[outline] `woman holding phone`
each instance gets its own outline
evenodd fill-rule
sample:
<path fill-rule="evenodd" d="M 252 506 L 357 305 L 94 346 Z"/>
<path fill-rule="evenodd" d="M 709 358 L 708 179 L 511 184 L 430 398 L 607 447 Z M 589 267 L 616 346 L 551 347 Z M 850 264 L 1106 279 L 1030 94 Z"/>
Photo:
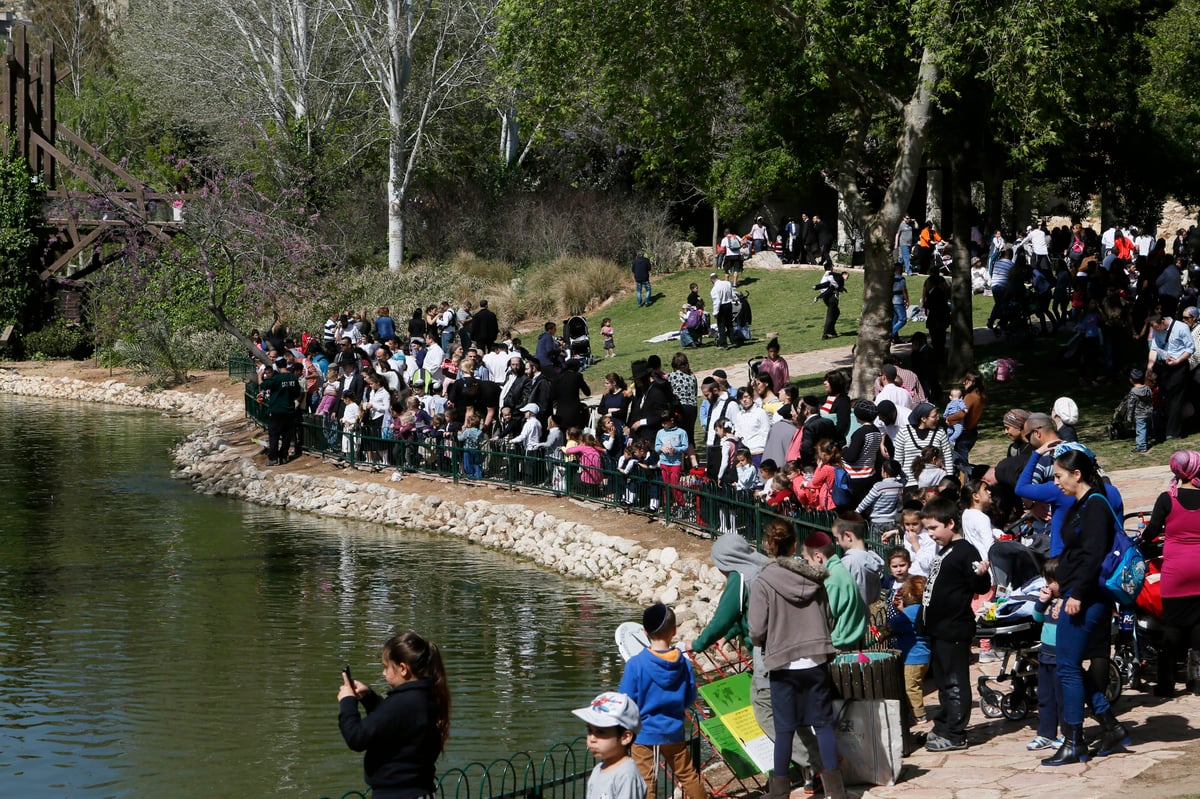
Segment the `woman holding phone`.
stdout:
<path fill-rule="evenodd" d="M 338 694 L 340 732 L 351 750 L 364 753 L 365 782 L 371 787 L 373 799 L 415 799 L 431 795 L 435 789 L 435 763 L 445 748 L 449 733 L 450 697 L 444 668 L 438 647 L 410 630 L 393 637 L 384 644 L 382 653 L 383 677 L 391 688 L 383 698 L 361 681 L 353 680 L 346 669 Z M 358 707 L 360 701 L 368 713 L 361 717 Z"/>

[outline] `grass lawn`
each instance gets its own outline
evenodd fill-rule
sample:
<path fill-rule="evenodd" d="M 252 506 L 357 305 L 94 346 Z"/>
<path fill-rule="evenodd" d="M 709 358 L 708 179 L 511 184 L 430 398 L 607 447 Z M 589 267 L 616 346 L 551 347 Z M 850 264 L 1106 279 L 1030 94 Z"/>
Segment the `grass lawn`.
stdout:
<path fill-rule="evenodd" d="M 853 343 L 862 301 L 862 272 L 851 272 L 847 280 L 847 291 L 841 298 L 842 315 L 838 325 L 839 339 L 821 340 L 825 311 L 824 303 L 812 302 L 817 293 L 812 289 L 823 273 L 815 270 L 750 270 L 745 271 L 736 290 L 748 295 L 752 313 L 751 329 L 755 341 L 734 350 L 722 351 L 711 345 L 712 338 L 706 338 L 704 347 L 687 351 L 693 371 L 711 369 L 765 354 L 765 344 L 771 336 L 778 335 L 783 353 L 804 352 Z M 594 355 L 602 357 L 601 319 L 611 317 L 615 335 L 617 371 L 628 376 L 631 361 L 657 353 L 669 370 L 670 357 L 680 349 L 677 342 L 650 344 L 643 340 L 680 328 L 678 314 L 689 292 L 689 284 L 695 282 L 707 307 L 711 285 L 706 271 L 685 270 L 652 280 L 653 302 L 649 307 L 637 308 L 635 293 L 631 291 L 588 317 Z"/>

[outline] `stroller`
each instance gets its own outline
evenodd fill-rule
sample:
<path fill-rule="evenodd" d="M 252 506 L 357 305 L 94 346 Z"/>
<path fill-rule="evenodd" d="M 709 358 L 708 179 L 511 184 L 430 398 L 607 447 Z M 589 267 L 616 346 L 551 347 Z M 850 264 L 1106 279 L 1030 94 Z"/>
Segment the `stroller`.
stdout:
<path fill-rule="evenodd" d="M 583 367 L 589 366 L 594 362 L 592 358 L 588 322 L 584 316 L 573 316 L 563 322 L 564 339 L 566 346 L 568 359 L 579 358 Z"/>
<path fill-rule="evenodd" d="M 752 338 L 750 327 L 752 320 L 752 312 L 749 300 L 749 293 L 734 292 L 733 308 L 733 326 L 730 332 L 731 344 L 736 346 L 749 342 Z"/>
<path fill-rule="evenodd" d="M 754 356 L 747 361 L 748 377 L 748 385 L 753 385 L 754 380 L 758 377 L 759 367 L 761 363 L 765 360 L 765 356 Z"/>
<path fill-rule="evenodd" d="M 1114 440 L 1133 437 L 1135 433 L 1134 425 L 1129 417 L 1128 394 L 1118 405 L 1106 427 L 1109 439 Z"/>

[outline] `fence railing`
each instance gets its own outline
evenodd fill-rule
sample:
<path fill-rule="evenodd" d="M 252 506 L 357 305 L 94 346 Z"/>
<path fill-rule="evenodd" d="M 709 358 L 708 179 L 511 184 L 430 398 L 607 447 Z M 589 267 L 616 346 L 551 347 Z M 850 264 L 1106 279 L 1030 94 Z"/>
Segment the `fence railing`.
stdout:
<path fill-rule="evenodd" d="M 523 751 L 507 758 L 494 760 L 487 764 L 476 762 L 446 771 L 439 776 L 436 788 L 436 799 L 585 799 L 586 782 L 595 765 L 595 760 L 587 749 L 584 736 L 569 742 L 559 743 L 550 748 L 540 760 Z M 676 789 L 672 779 L 660 767 L 654 799 L 669 799 Z M 339 799 L 365 799 L 370 796 L 369 789 L 347 791 Z M 699 762 L 700 737 L 689 739 L 694 762 Z"/>
<path fill-rule="evenodd" d="M 243 355 L 232 355 L 228 357 L 227 368 L 229 377 L 239 379 L 251 383 L 257 382 L 257 370 L 259 362 L 249 356 Z"/>
<path fill-rule="evenodd" d="M 750 492 L 708 482 L 700 475 L 684 471 L 678 483 L 665 483 L 659 470 L 636 466 L 623 470 L 605 456 L 601 466 L 583 466 L 574 458 L 536 448 L 525 449 L 501 439 L 487 439 L 476 449 L 434 434 L 401 439 L 389 438 L 368 426 L 347 430 L 334 417 L 303 414 L 297 430 L 303 451 L 355 467 L 380 470 L 387 468 L 437 475 L 455 482 L 478 482 L 578 499 L 652 517 L 712 536 L 735 530 L 760 547 L 765 527 L 775 519 L 793 525 L 801 542 L 813 530 L 830 531 L 834 513 L 793 508 L 780 512 L 765 505 Z M 265 427 L 267 419 L 265 406 L 256 401 L 256 386 L 247 383 L 245 406 L 247 415 Z"/>

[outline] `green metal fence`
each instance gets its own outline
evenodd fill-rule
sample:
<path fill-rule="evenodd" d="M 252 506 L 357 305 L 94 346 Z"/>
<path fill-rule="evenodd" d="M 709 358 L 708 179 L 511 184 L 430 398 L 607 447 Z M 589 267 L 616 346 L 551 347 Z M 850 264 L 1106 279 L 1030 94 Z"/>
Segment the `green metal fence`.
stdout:
<path fill-rule="evenodd" d="M 230 355 L 227 363 L 228 375 L 232 378 L 236 378 L 251 383 L 257 383 L 257 372 L 258 362 L 254 359 L 248 356 L 242 355 Z"/>
<path fill-rule="evenodd" d="M 595 765 L 595 760 L 587 750 L 585 737 L 580 737 L 568 743 L 557 743 L 539 759 L 523 752 L 487 764 L 476 762 L 446 771 L 439 776 L 436 788 L 437 799 L 583 799 L 586 793 L 586 782 Z M 667 799 L 674 794 L 675 786 L 671 778 L 660 766 L 654 799 Z M 369 789 L 347 791 L 339 799 L 365 799 L 371 795 Z M 694 763 L 699 763 L 700 737 L 694 737 L 689 740 Z"/>
<path fill-rule="evenodd" d="M 685 472 L 679 484 L 666 485 L 656 470 L 637 469 L 627 474 L 606 458 L 602 467 L 584 467 L 559 453 L 516 447 L 501 439 L 486 440 L 479 449 L 466 448 L 453 441 L 432 437 L 395 440 L 358 428 L 346 431 L 332 418 L 303 413 L 299 431 L 303 451 L 349 467 L 433 474 L 456 482 L 483 483 L 580 499 L 652 517 L 712 536 L 735 529 L 758 547 L 767 524 L 777 520 L 794 525 L 800 542 L 813 530 L 829 531 L 834 516 L 832 512 L 775 511 L 754 498 L 751 493 L 717 485 Z M 257 386 L 247 384 L 245 399 L 246 414 L 264 427 L 267 421 L 265 406 L 256 401 Z"/>

